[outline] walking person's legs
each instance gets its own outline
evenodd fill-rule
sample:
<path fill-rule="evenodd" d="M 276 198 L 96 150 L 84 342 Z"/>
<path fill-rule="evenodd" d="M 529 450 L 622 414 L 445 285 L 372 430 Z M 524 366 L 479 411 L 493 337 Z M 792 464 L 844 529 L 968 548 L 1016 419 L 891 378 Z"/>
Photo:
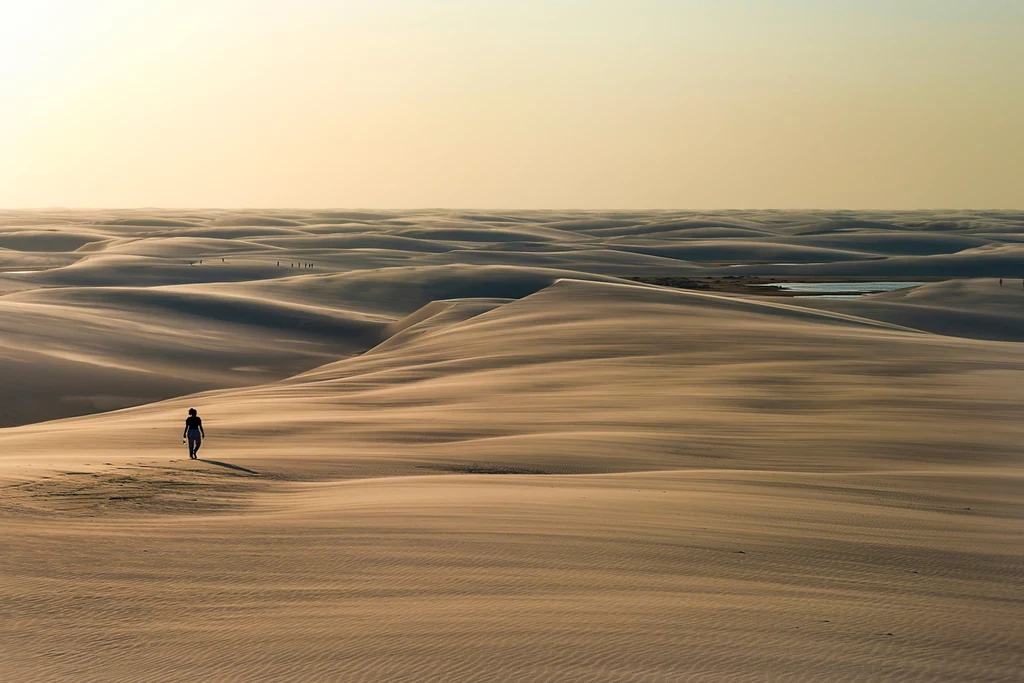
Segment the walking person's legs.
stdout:
<path fill-rule="evenodd" d="M 190 458 L 197 459 L 197 453 L 201 444 L 201 437 L 197 431 L 190 431 L 188 434 L 188 442 Z"/>

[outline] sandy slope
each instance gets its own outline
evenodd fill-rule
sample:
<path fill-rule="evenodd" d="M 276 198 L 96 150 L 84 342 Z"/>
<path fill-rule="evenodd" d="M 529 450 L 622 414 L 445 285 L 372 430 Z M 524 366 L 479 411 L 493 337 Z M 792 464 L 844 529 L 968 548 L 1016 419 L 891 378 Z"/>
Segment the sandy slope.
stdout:
<path fill-rule="evenodd" d="M 285 377 L 336 358 L 365 350 L 375 345 L 391 318 L 236 296 L 222 296 L 161 288 L 71 288 L 18 291 L 0 298 L 0 369 L 11 381 L 5 383 L 0 426 L 113 409 L 208 388 L 260 383 Z"/>
<path fill-rule="evenodd" d="M 797 300 L 800 304 L 819 309 L 846 312 L 946 335 L 1008 341 L 1024 342 L 1024 285 L 1020 279 L 1005 279 L 1001 285 L 998 278 L 953 280 L 931 283 L 918 287 L 869 295 L 855 300 L 814 300 L 806 297 Z"/>
<path fill-rule="evenodd" d="M 1017 680 L 1024 664 L 1021 649 L 1024 353 L 1020 343 L 1021 291 L 991 279 L 940 283 L 853 301 L 759 300 L 640 286 L 613 277 L 639 275 L 635 256 L 605 242 L 665 235 L 667 245 L 706 244 L 713 229 L 749 264 L 760 260 L 755 234 L 774 245 L 805 236 L 889 232 L 870 259 L 931 259 L 942 245 L 971 251 L 1021 218 L 1011 215 L 865 216 L 729 212 L 714 216 L 343 212 L 215 212 L 27 213 L 7 216 L 4 230 L 102 235 L 82 251 L 50 252 L 77 265 L 0 279 L 0 361 L 27 379 L 4 383 L 5 404 L 23 407 L 25 386 L 48 381 L 32 399 L 51 411 L 67 393 L 104 383 L 144 402 L 201 388 L 213 390 L 113 412 L 0 430 L 0 678 L 11 680 L 609 680 Z M 184 460 L 179 426 L 190 404 L 200 408 L 210 435 L 199 462 Z M 856 268 L 872 240 L 802 245 L 847 252 L 834 266 Z M 7 257 L 26 269 L 46 252 L 26 236 L 33 251 Z M 252 364 L 279 381 L 252 381 L 236 368 Z M 680 271 L 715 272 L 726 265 L 684 262 Z M 317 251 L 314 269 L 279 267 Z M 316 235 L 367 240 L 315 246 Z"/>

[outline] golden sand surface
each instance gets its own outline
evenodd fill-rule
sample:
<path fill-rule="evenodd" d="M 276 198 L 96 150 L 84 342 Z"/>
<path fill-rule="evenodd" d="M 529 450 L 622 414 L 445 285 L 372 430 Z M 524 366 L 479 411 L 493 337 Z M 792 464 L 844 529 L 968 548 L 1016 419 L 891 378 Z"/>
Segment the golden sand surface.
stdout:
<path fill-rule="evenodd" d="M 65 211 L 0 212 L 0 681 L 416 681 L 1019 680 L 1024 666 L 1024 509 L 1024 344 L 1024 214 L 620 213 Z M 939 282 L 850 300 L 760 297 L 650 286 L 627 279 L 640 276 L 724 277 L 730 274 L 788 278 L 921 278 Z M 189 460 L 180 435 L 188 407 L 198 408 L 208 435 L 197 460 Z"/>

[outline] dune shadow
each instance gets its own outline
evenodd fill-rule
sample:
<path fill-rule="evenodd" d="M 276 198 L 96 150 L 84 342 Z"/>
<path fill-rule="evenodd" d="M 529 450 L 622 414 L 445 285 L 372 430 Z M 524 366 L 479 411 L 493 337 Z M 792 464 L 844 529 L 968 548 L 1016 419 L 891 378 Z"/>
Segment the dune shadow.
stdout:
<path fill-rule="evenodd" d="M 259 473 L 250 469 L 237 465 L 229 463 L 207 459 L 198 458 L 198 461 L 222 467 L 255 475 L 258 475 Z"/>

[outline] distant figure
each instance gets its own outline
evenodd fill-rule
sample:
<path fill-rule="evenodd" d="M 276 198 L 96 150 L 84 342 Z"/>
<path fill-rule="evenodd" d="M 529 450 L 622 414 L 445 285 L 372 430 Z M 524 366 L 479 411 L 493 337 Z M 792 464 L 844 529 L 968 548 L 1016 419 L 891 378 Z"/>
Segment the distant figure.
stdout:
<path fill-rule="evenodd" d="M 190 459 L 197 459 L 197 453 L 200 447 L 205 434 L 202 424 L 201 418 L 198 417 L 196 409 L 190 408 L 188 417 L 185 422 L 185 430 L 182 437 L 187 439 L 189 450 Z"/>
<path fill-rule="evenodd" d="M 1000 278 L 999 281 L 999 285 L 1002 286 L 1003 286 L 1003 278 Z"/>

